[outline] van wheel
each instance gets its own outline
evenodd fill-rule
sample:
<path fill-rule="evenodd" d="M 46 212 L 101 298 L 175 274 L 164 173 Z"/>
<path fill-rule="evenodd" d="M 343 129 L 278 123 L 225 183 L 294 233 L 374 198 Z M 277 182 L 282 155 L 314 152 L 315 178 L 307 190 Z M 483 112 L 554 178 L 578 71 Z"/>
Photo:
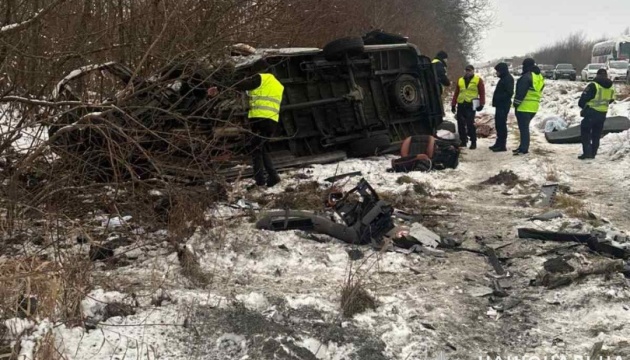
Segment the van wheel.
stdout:
<path fill-rule="evenodd" d="M 406 112 L 415 112 L 419 110 L 422 104 L 422 94 L 419 82 L 416 78 L 407 74 L 405 74 L 396 79 L 393 85 L 392 94 L 394 100 L 399 107 Z"/>
<path fill-rule="evenodd" d="M 357 140 L 349 144 L 348 151 L 348 155 L 352 157 L 362 157 L 371 156 L 375 155 L 389 147 L 391 143 L 389 136 L 385 134 L 381 134 L 369 138 Z"/>
<path fill-rule="evenodd" d="M 358 55 L 364 52 L 364 43 L 362 38 L 358 37 L 347 37 L 334 40 L 325 45 L 323 49 L 324 57 L 328 60 L 338 60 L 342 58 L 344 54 L 348 53 L 348 56 L 353 56 Z"/>

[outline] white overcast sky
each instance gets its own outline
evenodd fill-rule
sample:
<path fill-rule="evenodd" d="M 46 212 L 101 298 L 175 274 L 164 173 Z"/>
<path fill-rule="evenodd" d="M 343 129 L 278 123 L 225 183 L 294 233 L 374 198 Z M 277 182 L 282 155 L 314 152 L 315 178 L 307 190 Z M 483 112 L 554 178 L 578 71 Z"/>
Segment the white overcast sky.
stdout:
<path fill-rule="evenodd" d="M 493 4 L 497 26 L 488 30 L 480 43 L 479 60 L 486 61 L 497 59 L 502 57 L 523 55 L 533 51 L 545 45 L 551 45 L 556 41 L 565 38 L 572 33 L 581 31 L 590 39 L 598 39 L 603 36 L 615 37 L 621 34 L 630 24 L 630 0 L 490 0 Z"/>

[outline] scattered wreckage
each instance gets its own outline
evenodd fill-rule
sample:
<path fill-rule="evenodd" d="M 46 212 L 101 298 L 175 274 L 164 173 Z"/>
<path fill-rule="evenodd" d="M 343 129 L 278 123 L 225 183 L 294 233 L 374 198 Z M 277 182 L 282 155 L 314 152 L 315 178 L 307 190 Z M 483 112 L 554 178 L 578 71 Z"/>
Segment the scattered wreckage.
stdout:
<path fill-rule="evenodd" d="M 315 163 L 335 162 L 350 156 L 361 157 L 397 150 L 402 140 L 413 135 L 433 135 L 444 117 L 437 78 L 429 57 L 423 55 L 405 38 L 376 31 L 361 37 L 340 38 L 322 48 L 253 49 L 242 44 L 233 48 L 237 54 L 219 66 L 212 67 L 201 61 L 172 63 L 147 78 L 142 78 L 123 64 L 111 63 L 84 67 L 71 72 L 57 86 L 54 92 L 55 99 L 80 101 L 87 105 L 65 109 L 50 126 L 49 133 L 54 153 L 73 163 L 79 162 L 94 179 L 135 178 L 172 174 L 193 177 L 219 171 L 228 176 L 247 176 L 252 170 L 230 167 L 243 161 L 250 133 L 247 129 L 245 96 L 232 90 L 230 84 L 260 71 L 272 72 L 285 87 L 280 119 L 282 134 L 267 144 L 278 168 Z M 218 83 L 223 90 L 217 98 L 209 99 L 205 91 Z"/>
<path fill-rule="evenodd" d="M 549 143 L 558 144 L 581 143 L 580 130 L 580 125 L 561 130 L 545 132 L 545 138 Z M 610 133 L 618 133 L 630 129 L 630 119 L 623 116 L 615 116 L 613 117 L 608 117 L 604 123 L 604 127 L 602 133 L 602 137 Z"/>
<path fill-rule="evenodd" d="M 266 214 L 257 221 L 256 226 L 259 229 L 275 231 L 301 230 L 330 236 L 349 244 L 360 245 L 369 245 L 379 249 L 385 248 L 389 249 L 392 245 L 404 252 L 430 252 L 434 254 L 440 253 L 432 248 L 442 245 L 440 237 L 417 222 L 413 216 L 397 210 L 384 200 L 380 199 L 377 193 L 363 177 L 356 186 L 344 194 L 337 192 L 332 192 L 328 195 L 327 204 L 330 211 L 326 213 L 287 210 L 275 211 Z M 394 218 L 408 221 L 412 220 L 411 226 L 396 225 Z M 453 245 L 449 243 L 446 247 Z"/>

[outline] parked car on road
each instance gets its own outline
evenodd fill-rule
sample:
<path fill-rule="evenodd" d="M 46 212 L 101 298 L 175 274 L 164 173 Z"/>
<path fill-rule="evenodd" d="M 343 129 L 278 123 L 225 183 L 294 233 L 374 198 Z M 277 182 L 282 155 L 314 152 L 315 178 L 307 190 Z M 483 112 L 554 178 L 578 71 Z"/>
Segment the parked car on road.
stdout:
<path fill-rule="evenodd" d="M 587 64 L 581 72 L 581 80 L 584 81 L 590 81 L 594 79 L 598 70 L 607 66 L 603 63 L 590 63 L 592 64 Z"/>
<path fill-rule="evenodd" d="M 613 60 L 606 63 L 606 68 L 608 72 L 608 77 L 613 81 L 625 81 L 628 79 L 629 65 L 629 60 Z"/>
<path fill-rule="evenodd" d="M 562 64 L 557 64 L 553 74 L 553 79 L 556 80 L 564 78 L 568 79 L 572 81 L 575 81 L 577 77 L 575 68 L 572 64 L 566 63 L 560 63 Z"/>
<path fill-rule="evenodd" d="M 555 68 L 553 65 L 541 64 L 539 67 L 541 71 L 541 76 L 542 74 L 544 78 L 548 78 L 549 79 L 553 78 L 554 68 Z"/>

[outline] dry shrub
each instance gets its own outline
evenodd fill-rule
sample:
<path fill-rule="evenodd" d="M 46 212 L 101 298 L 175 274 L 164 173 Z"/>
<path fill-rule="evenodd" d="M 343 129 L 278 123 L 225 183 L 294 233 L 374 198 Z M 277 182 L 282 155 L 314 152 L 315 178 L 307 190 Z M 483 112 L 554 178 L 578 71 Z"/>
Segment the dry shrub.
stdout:
<path fill-rule="evenodd" d="M 34 360 L 60 360 L 65 358 L 59 351 L 55 345 L 55 338 L 52 332 L 48 332 L 38 345 L 36 351 L 34 355 Z"/>
<path fill-rule="evenodd" d="M 13 317 L 17 316 L 28 317 L 34 316 L 67 322 L 79 322 L 82 316 L 80 303 L 91 287 L 90 276 L 90 271 L 92 264 L 83 258 L 68 258 L 62 263 L 50 261 L 35 257 L 26 257 L 7 260 L 0 267 L 0 286 L 3 290 L 0 294 L 0 312 L 5 317 Z M 27 300 L 32 298 L 37 301 Z"/>
<path fill-rule="evenodd" d="M 407 184 L 411 184 L 415 183 L 415 180 L 409 176 L 407 175 L 401 175 L 396 181 L 396 183 L 400 185 Z"/>
<path fill-rule="evenodd" d="M 585 208 L 585 203 L 581 200 L 572 196 L 565 194 L 556 194 L 554 203 L 553 207 L 557 209 L 562 209 L 567 215 L 578 218 L 588 218 L 587 212 Z"/>
<path fill-rule="evenodd" d="M 351 317 L 357 314 L 362 313 L 367 310 L 376 308 L 376 302 L 373 296 L 365 290 L 360 281 L 354 281 L 350 279 L 344 286 L 341 295 L 341 304 L 342 314 L 346 317 Z"/>
<path fill-rule="evenodd" d="M 549 168 L 546 175 L 546 180 L 551 182 L 555 182 L 559 181 L 559 178 L 557 173 L 554 168 Z"/>
<path fill-rule="evenodd" d="M 379 193 L 379 197 L 396 208 L 407 212 L 419 214 L 424 211 L 430 211 L 448 205 L 443 201 L 436 200 L 430 197 L 430 193 L 426 186 L 420 183 L 413 185 L 413 189 L 408 189 L 400 193 L 388 192 L 383 192 Z"/>
<path fill-rule="evenodd" d="M 532 153 L 540 156 L 545 157 L 550 155 L 554 152 L 543 148 L 537 147 L 531 150 Z"/>
<path fill-rule="evenodd" d="M 10 339 L 6 338 L 8 334 L 8 328 L 2 323 L 0 323 L 0 359 L 15 359 L 17 356 L 13 347 L 11 348 Z"/>
<path fill-rule="evenodd" d="M 162 199 L 167 199 L 168 203 L 168 208 L 165 212 L 168 220 L 168 229 L 173 238 L 179 239 L 183 239 L 192 235 L 197 226 L 208 225 L 205 216 L 206 209 L 216 200 L 213 195 L 208 191 L 202 190 L 190 191 L 180 190 Z"/>
<path fill-rule="evenodd" d="M 513 187 L 520 184 L 525 184 L 528 182 L 520 179 L 512 170 L 501 170 L 500 173 L 482 182 L 481 185 L 505 185 L 509 187 Z"/>
<path fill-rule="evenodd" d="M 186 247 L 182 247 L 177 250 L 178 259 L 180 263 L 182 275 L 183 275 L 188 279 L 196 286 L 203 288 L 207 287 L 211 283 L 213 279 L 212 274 L 205 272 L 201 267 L 198 260 L 193 253 L 189 251 Z"/>
<path fill-rule="evenodd" d="M 284 193 L 276 195 L 270 204 L 274 208 L 297 210 L 318 210 L 322 209 L 325 202 L 328 191 L 321 188 L 317 181 L 310 181 L 308 182 L 300 183 L 294 188 L 286 188 Z"/>

